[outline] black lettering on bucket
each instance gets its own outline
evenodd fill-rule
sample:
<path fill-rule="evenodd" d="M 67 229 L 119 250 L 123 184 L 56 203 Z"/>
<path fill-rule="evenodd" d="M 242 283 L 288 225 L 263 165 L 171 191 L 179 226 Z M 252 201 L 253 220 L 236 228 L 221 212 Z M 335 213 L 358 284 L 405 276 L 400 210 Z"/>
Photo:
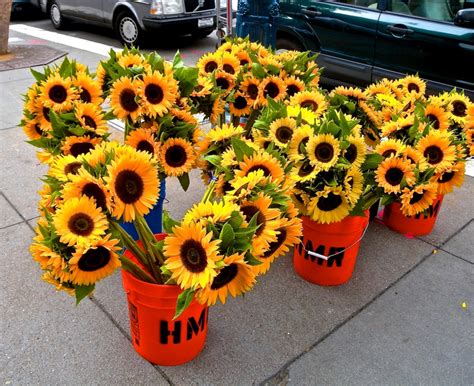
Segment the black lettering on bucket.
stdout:
<path fill-rule="evenodd" d="M 160 321 L 160 343 L 163 344 L 168 344 L 168 338 L 169 336 L 173 336 L 173 343 L 178 345 L 181 341 L 181 321 L 179 321 L 173 322 L 173 330 L 170 330 L 168 321 L 162 321 L 164 320 Z"/>
<path fill-rule="evenodd" d="M 415 215 L 415 219 L 419 219 L 423 217 L 425 220 L 429 218 L 436 217 L 438 214 L 440 207 L 440 201 L 438 201 L 434 206 L 432 205 L 429 206 L 426 212 L 419 213 Z"/>
<path fill-rule="evenodd" d="M 206 316 L 207 312 L 207 308 L 202 311 L 198 321 L 197 323 L 194 317 L 189 318 L 187 322 L 187 340 L 191 340 L 193 336 L 194 335 L 198 335 L 199 333 L 204 331 L 207 322 L 207 318 Z"/>
<path fill-rule="evenodd" d="M 323 245 L 319 245 L 315 250 L 311 241 L 312 240 L 307 240 L 305 246 L 304 259 L 309 260 L 314 263 L 315 261 L 319 266 L 323 266 L 325 261 L 327 267 L 330 268 L 334 266 L 334 262 L 336 267 L 341 267 L 343 262 L 344 257 L 344 253 L 345 247 L 327 247 Z M 327 256 L 331 256 L 326 260 L 308 253 L 308 251 L 312 251 L 318 254 Z M 299 250 L 301 256 L 303 248 L 300 243 Z"/>

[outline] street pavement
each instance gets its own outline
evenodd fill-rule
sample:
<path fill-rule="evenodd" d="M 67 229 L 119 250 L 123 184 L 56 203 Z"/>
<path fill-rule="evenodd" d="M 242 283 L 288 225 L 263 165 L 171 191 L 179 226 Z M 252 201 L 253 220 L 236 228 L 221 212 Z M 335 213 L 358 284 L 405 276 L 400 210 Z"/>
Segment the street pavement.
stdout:
<path fill-rule="evenodd" d="M 1 384 L 119 384 L 234 385 L 267 384 L 272 385 L 365 384 L 472 384 L 474 379 L 474 266 L 474 178 L 467 176 L 463 187 L 445 197 L 434 232 L 426 237 L 411 238 L 391 232 L 382 223 L 372 222 L 362 243 L 354 276 L 348 284 L 337 287 L 320 287 L 301 280 L 293 271 L 290 254 L 279 259 L 268 274 L 260 279 L 254 290 L 245 296 L 210 309 L 208 338 L 204 350 L 194 361 L 179 367 L 154 367 L 135 353 L 130 342 L 127 304 L 118 273 L 99 283 L 93 296 L 76 307 L 73 299 L 40 281 L 40 270 L 28 253 L 37 217 L 37 194 L 45 168 L 37 162 L 34 148 L 25 143 L 25 136 L 17 125 L 21 117 L 22 104 L 20 96 L 34 80 L 27 69 L 0 72 L 0 138 L 1 148 L 0 209 L 3 215 L 0 219 L 1 270 L 0 295 L 0 378 Z M 67 53 L 71 57 L 94 68 L 102 57 L 87 48 L 61 44 L 15 31 L 25 24 L 16 22 L 11 30 L 11 37 L 16 44 L 46 45 Z M 167 180 L 167 201 L 164 207 L 178 218 L 201 197 L 204 189 L 197 173 L 192 174 L 190 190 L 183 194 L 176 180 Z M 181 41 L 186 63 L 192 64 L 203 51 L 214 49 L 215 39 L 209 38 L 199 42 Z M 81 31 L 76 37 L 91 39 L 97 43 L 119 47 L 111 36 L 97 36 Z M 155 47 L 162 56 L 171 57 L 175 49 Z M 25 23 L 42 30 L 44 20 Z"/>

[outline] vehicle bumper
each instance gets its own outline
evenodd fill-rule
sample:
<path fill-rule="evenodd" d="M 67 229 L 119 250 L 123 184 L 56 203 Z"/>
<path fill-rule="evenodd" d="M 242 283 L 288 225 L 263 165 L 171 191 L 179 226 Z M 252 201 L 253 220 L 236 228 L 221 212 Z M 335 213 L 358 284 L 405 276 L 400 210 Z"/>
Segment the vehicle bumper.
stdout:
<path fill-rule="evenodd" d="M 216 16 L 215 12 L 205 12 L 197 15 L 192 15 L 164 17 L 145 17 L 142 19 L 144 25 L 147 30 L 161 30 L 172 31 L 180 35 L 189 34 L 201 30 L 216 28 Z M 209 18 L 213 18 L 213 25 L 200 28 L 198 26 L 199 19 L 206 19 Z"/>

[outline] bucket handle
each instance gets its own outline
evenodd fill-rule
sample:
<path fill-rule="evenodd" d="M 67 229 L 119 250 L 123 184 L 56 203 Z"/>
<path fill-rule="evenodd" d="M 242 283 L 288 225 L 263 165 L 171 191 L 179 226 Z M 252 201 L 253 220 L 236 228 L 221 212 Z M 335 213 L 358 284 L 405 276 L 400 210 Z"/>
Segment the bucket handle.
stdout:
<path fill-rule="evenodd" d="M 342 253 L 352 248 L 353 247 L 362 240 L 363 236 L 364 237 L 369 225 L 368 221 L 367 224 L 360 238 L 350 245 L 342 250 L 327 256 L 318 253 L 307 249 L 306 248 L 303 242 L 301 240 L 300 242 L 303 248 L 309 255 L 327 260 L 332 257 Z"/>

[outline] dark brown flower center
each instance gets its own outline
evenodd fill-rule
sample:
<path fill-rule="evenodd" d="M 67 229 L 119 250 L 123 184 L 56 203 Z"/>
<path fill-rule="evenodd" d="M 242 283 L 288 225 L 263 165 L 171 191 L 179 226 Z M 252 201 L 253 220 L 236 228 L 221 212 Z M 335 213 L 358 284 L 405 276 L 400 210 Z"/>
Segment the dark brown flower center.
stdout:
<path fill-rule="evenodd" d="M 396 186 L 400 184 L 403 178 L 404 174 L 403 170 L 400 169 L 396 167 L 391 167 L 393 168 L 388 169 L 385 175 L 385 178 L 388 183 L 393 186 Z"/>
<path fill-rule="evenodd" d="M 233 263 L 221 269 L 219 273 L 213 280 L 211 287 L 212 290 L 217 290 L 225 286 L 234 280 L 235 278 L 238 274 L 238 265 Z"/>
<path fill-rule="evenodd" d="M 254 171 L 261 170 L 263 171 L 264 175 L 265 176 L 267 177 L 271 175 L 271 171 L 265 166 L 260 164 L 261 165 L 255 165 L 248 169 L 247 174 L 247 175 Z"/>
<path fill-rule="evenodd" d="M 382 154 L 382 156 L 385 158 L 387 158 L 391 156 L 396 154 L 396 150 L 392 149 L 389 149 L 385 151 Z"/>
<path fill-rule="evenodd" d="M 86 88 L 82 87 L 81 90 L 80 94 L 79 96 L 81 101 L 85 103 L 90 103 L 92 100 L 92 98 L 89 92 Z"/>
<path fill-rule="evenodd" d="M 280 232 L 277 236 L 277 240 L 273 242 L 270 242 L 269 247 L 269 249 L 260 257 L 264 258 L 268 258 L 271 257 L 286 240 L 287 233 L 286 229 L 282 228 L 278 229 L 279 233 Z"/>
<path fill-rule="evenodd" d="M 110 262 L 111 258 L 111 254 L 109 250 L 102 246 L 93 249 L 89 249 L 80 259 L 78 263 L 78 266 L 81 271 L 89 272 L 93 272 L 98 270 L 106 266 Z"/>
<path fill-rule="evenodd" d="M 67 92 L 66 88 L 62 85 L 55 85 L 50 89 L 48 94 L 50 99 L 54 102 L 59 104 L 64 102 L 67 98 Z"/>
<path fill-rule="evenodd" d="M 427 159 L 428 163 L 432 164 L 432 165 L 440 163 L 443 159 L 444 154 L 442 150 L 437 146 L 433 145 L 426 148 L 424 152 L 424 157 Z"/>
<path fill-rule="evenodd" d="M 84 121 L 85 125 L 86 125 L 94 129 L 98 128 L 97 127 L 97 125 L 94 119 L 87 115 L 83 115 L 82 118 Z"/>
<path fill-rule="evenodd" d="M 34 129 L 37 134 L 42 135 L 43 131 L 38 123 L 37 122 L 34 126 Z"/>
<path fill-rule="evenodd" d="M 85 184 L 83 188 L 81 194 L 87 196 L 87 197 L 95 199 L 97 207 L 98 207 L 105 211 L 107 209 L 106 206 L 106 196 L 103 190 L 96 184 L 92 182 L 90 182 Z"/>
<path fill-rule="evenodd" d="M 228 90 L 229 86 L 230 88 L 230 83 L 227 79 L 223 77 L 220 77 L 216 79 L 216 85 L 222 89 L 224 90 Z"/>
<path fill-rule="evenodd" d="M 277 84 L 273 82 L 270 82 L 265 86 L 264 91 L 264 95 L 265 99 L 268 95 L 271 98 L 275 98 L 279 95 L 280 91 L 280 90 Z"/>
<path fill-rule="evenodd" d="M 235 75 L 235 71 L 232 65 L 226 63 L 226 64 L 223 65 L 223 70 L 228 73 L 233 75 L 234 73 Z"/>
<path fill-rule="evenodd" d="M 327 163 L 331 161 L 333 161 L 332 160 L 334 156 L 334 150 L 333 146 L 329 143 L 324 142 L 319 144 L 318 144 L 315 149 L 314 154 L 316 158 L 319 162 Z"/>
<path fill-rule="evenodd" d="M 218 68 L 218 64 L 216 62 L 212 61 L 209 62 L 205 64 L 207 65 L 204 66 L 204 70 L 206 73 L 210 73 L 214 71 L 214 70 Z"/>
<path fill-rule="evenodd" d="M 245 109 L 246 108 L 248 104 L 246 99 L 242 96 L 240 96 L 240 95 L 236 97 L 233 104 L 236 109 L 241 110 Z"/>
<path fill-rule="evenodd" d="M 207 256 L 205 250 L 200 242 L 192 239 L 188 239 L 181 245 L 180 252 L 180 257 L 183 264 L 187 270 L 193 273 L 199 273 L 204 271 L 207 266 Z"/>
<path fill-rule="evenodd" d="M 466 104 L 462 101 L 457 100 L 451 103 L 453 108 L 452 112 L 455 116 L 459 117 L 463 117 L 466 116 L 466 112 L 467 108 Z"/>
<path fill-rule="evenodd" d="M 455 174 L 454 172 L 446 172 L 442 174 L 442 175 L 438 180 L 439 183 L 446 183 L 452 180 Z"/>
<path fill-rule="evenodd" d="M 74 143 L 70 148 L 70 153 L 74 156 L 76 157 L 82 154 L 86 154 L 95 147 L 94 146 L 93 144 L 88 142 L 77 142 L 79 143 Z"/>
<path fill-rule="evenodd" d="M 358 154 L 357 146 L 356 145 L 351 143 L 347 149 L 346 150 L 344 156 L 350 163 L 354 163 L 357 158 Z"/>
<path fill-rule="evenodd" d="M 339 207 L 342 203 L 342 197 L 331 192 L 326 196 L 328 197 L 321 197 L 319 198 L 317 203 L 317 207 L 322 211 L 328 212 L 334 210 Z"/>
<path fill-rule="evenodd" d="M 87 236 L 91 234 L 94 229 L 94 223 L 92 218 L 88 214 L 84 213 L 76 213 L 70 217 L 68 223 L 68 227 L 70 231 L 76 235 L 83 236 Z"/>
<path fill-rule="evenodd" d="M 150 104 L 158 104 L 162 102 L 164 97 L 164 93 L 162 89 L 159 85 L 153 84 L 148 84 L 145 88 L 145 96 L 147 100 Z"/>
<path fill-rule="evenodd" d="M 366 137 L 370 140 L 372 141 L 376 141 L 378 139 L 374 133 L 370 130 L 369 130 L 365 132 Z"/>
<path fill-rule="evenodd" d="M 249 84 L 247 88 L 247 92 L 249 96 L 252 100 L 255 100 L 258 96 L 258 86 L 254 84 Z"/>
<path fill-rule="evenodd" d="M 154 153 L 154 148 L 152 144 L 146 140 L 141 140 L 137 145 L 136 149 L 139 151 L 144 151 L 148 153 L 153 155 Z"/>
<path fill-rule="evenodd" d="M 121 107 L 126 111 L 129 113 L 132 113 L 136 111 L 139 107 L 135 100 L 136 95 L 134 91 L 132 89 L 128 89 L 126 88 L 121 91 L 119 98 Z"/>
<path fill-rule="evenodd" d="M 257 236 L 261 235 L 265 227 L 266 221 L 265 217 L 257 207 L 252 205 L 248 205 L 241 208 L 242 211 L 245 216 L 247 221 L 250 222 L 253 217 L 257 214 L 257 226 L 259 226 L 255 234 Z"/>
<path fill-rule="evenodd" d="M 307 159 L 301 166 L 298 172 L 298 175 L 301 177 L 305 177 L 309 175 L 314 171 L 315 167 L 311 165 L 309 161 Z"/>
<path fill-rule="evenodd" d="M 115 182 L 114 187 L 118 197 L 120 198 L 120 200 L 126 204 L 132 204 L 140 199 L 144 191 L 144 183 L 140 175 L 133 171 L 129 170 L 123 170 L 118 173 Z"/>
<path fill-rule="evenodd" d="M 243 66 L 250 63 L 249 62 L 247 59 L 246 59 L 240 59 L 240 65 Z"/>
<path fill-rule="evenodd" d="M 417 93 L 420 91 L 419 86 L 415 83 L 409 83 L 407 88 L 409 92 L 415 91 Z"/>
<path fill-rule="evenodd" d="M 428 114 L 426 117 L 429 121 L 433 127 L 435 129 L 439 129 L 440 125 L 440 122 L 437 116 L 433 114 Z"/>
<path fill-rule="evenodd" d="M 293 130 L 290 128 L 286 126 L 280 126 L 276 131 L 275 135 L 277 139 L 281 142 L 286 144 L 287 143 L 289 142 L 293 134 Z"/>
<path fill-rule="evenodd" d="M 291 84 L 287 86 L 287 93 L 290 97 L 297 93 L 301 91 L 299 87 L 295 84 Z"/>
<path fill-rule="evenodd" d="M 178 145 L 173 145 L 168 148 L 165 153 L 165 158 L 167 165 L 168 165 L 175 168 L 183 166 L 186 162 L 187 160 L 187 156 L 186 151 L 182 146 Z"/>
<path fill-rule="evenodd" d="M 72 162 L 65 166 L 64 171 L 65 174 L 73 174 L 73 175 L 77 174 L 77 173 L 82 166 L 83 165 L 79 162 Z"/>
<path fill-rule="evenodd" d="M 50 109 L 46 107 L 43 107 L 42 111 L 43 115 L 47 122 L 50 122 L 50 118 L 49 115 Z"/>
<path fill-rule="evenodd" d="M 301 107 L 306 108 L 307 108 L 313 111 L 317 111 L 318 107 L 318 105 L 315 101 L 311 100 L 306 100 L 302 102 L 301 103 Z"/>
<path fill-rule="evenodd" d="M 413 205 L 414 204 L 418 202 L 423 198 L 424 194 L 425 193 L 420 193 L 414 192 L 416 193 L 413 193 L 412 197 L 409 202 L 409 203 Z"/>

